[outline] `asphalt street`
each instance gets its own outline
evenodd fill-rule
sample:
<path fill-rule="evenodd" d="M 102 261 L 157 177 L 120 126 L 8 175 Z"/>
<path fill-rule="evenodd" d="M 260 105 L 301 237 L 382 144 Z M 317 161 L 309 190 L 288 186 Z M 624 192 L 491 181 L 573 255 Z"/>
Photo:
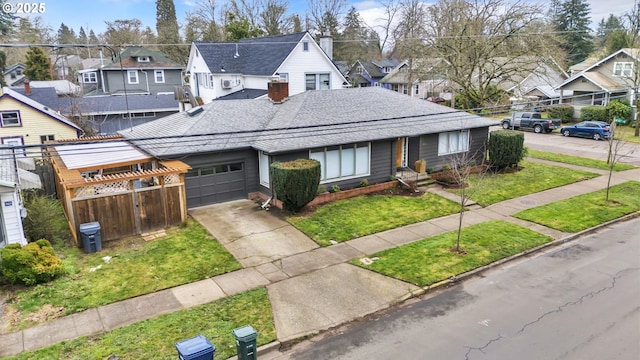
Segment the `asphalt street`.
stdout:
<path fill-rule="evenodd" d="M 610 226 L 566 244 L 497 268 L 438 293 L 336 329 L 299 344 L 275 358 L 280 359 L 466 359 L 546 359 L 610 359 L 637 360 L 640 356 L 640 219 L 638 218 Z"/>

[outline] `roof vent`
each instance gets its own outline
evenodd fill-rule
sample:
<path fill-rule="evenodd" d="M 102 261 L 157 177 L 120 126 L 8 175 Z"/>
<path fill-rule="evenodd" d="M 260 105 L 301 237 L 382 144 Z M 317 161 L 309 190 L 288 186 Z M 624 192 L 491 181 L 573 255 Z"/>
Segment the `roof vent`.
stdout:
<path fill-rule="evenodd" d="M 186 111 L 187 114 L 191 117 L 192 117 L 200 113 L 204 110 L 201 106 L 193 108 L 192 108 Z"/>

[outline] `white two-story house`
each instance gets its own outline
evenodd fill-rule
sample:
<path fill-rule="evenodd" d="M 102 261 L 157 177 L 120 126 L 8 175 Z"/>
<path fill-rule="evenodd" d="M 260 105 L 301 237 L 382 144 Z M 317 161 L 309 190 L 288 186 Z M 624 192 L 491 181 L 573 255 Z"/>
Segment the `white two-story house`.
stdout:
<path fill-rule="evenodd" d="M 191 90 L 195 96 L 201 98 L 205 104 L 215 99 L 242 99 L 266 96 L 268 83 L 274 78 L 288 82 L 288 92 L 290 96 L 309 90 L 341 89 L 350 85 L 331 59 L 331 43 L 324 51 L 307 31 L 293 34 L 256 38 L 244 39 L 237 42 L 194 42 L 191 47 L 187 68 Z"/>

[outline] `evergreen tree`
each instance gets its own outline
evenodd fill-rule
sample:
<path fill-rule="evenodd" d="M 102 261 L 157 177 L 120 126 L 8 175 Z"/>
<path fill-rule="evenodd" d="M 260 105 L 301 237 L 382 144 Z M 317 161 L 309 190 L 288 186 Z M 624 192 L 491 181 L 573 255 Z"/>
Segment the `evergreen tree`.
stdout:
<path fill-rule="evenodd" d="M 365 26 L 357 10 L 352 6 L 345 17 L 343 29 L 342 33 L 340 37 L 340 42 L 336 42 L 334 46 L 334 59 L 339 60 L 347 61 L 348 64 L 352 64 L 359 59 L 368 59 L 374 57 L 377 52 L 376 44 L 377 40 L 371 37 L 369 30 Z"/>
<path fill-rule="evenodd" d="M 0 35 L 5 36 L 11 33 L 13 29 L 15 17 L 11 13 L 0 11 Z M 0 71 L 4 72 L 5 68 L 7 55 L 4 51 L 0 51 Z M 4 77 L 0 77 L 0 86 L 6 86 L 6 81 L 5 83 Z M 0 5 L 4 5 L 5 0 L 0 1 Z"/>
<path fill-rule="evenodd" d="M 296 14 L 292 16 L 293 28 L 293 32 L 295 33 L 302 32 L 303 30 L 300 18 L 297 14 Z"/>
<path fill-rule="evenodd" d="M 227 23 L 225 24 L 226 40 L 231 41 L 237 41 L 244 38 L 253 38 L 258 37 L 262 35 L 262 30 L 255 26 L 251 25 L 250 21 L 246 17 L 238 18 L 232 13 L 230 11 L 227 15 Z"/>
<path fill-rule="evenodd" d="M 26 58 L 25 67 L 24 73 L 28 79 L 32 81 L 45 80 L 52 80 L 52 76 L 50 70 L 50 61 L 48 57 L 40 47 L 32 47 L 27 51 Z"/>
<path fill-rule="evenodd" d="M 75 33 L 73 30 L 63 23 L 61 23 L 60 27 L 57 33 L 56 42 L 59 44 L 76 44 L 77 40 Z M 60 54 L 73 54 L 75 49 L 70 48 L 60 49 Z"/>
<path fill-rule="evenodd" d="M 604 49 L 606 54 L 610 54 L 620 49 L 628 46 L 629 42 L 628 34 L 624 28 L 622 20 L 611 13 L 605 22 L 605 18 L 599 22 L 597 33 L 598 46 Z"/>
<path fill-rule="evenodd" d="M 176 16 L 175 6 L 173 0 L 156 0 L 156 22 L 157 42 L 160 44 L 170 44 L 172 45 L 162 47 L 161 51 L 165 52 L 173 60 L 177 62 L 182 62 L 185 60 L 187 47 L 182 47 L 175 44 L 180 44 L 179 28 Z"/>
<path fill-rule="evenodd" d="M 89 43 L 92 44 L 96 44 L 100 43 L 100 41 L 96 35 L 93 30 L 90 30 L 89 35 Z"/>
<path fill-rule="evenodd" d="M 589 28 L 590 20 L 589 16 L 590 12 L 590 6 L 586 0 L 566 0 L 561 3 L 554 19 L 555 30 L 559 32 L 559 37 L 561 38 L 560 47 L 566 51 L 570 64 L 575 64 L 581 62 L 586 59 L 593 49 L 593 40 L 589 32 Z"/>

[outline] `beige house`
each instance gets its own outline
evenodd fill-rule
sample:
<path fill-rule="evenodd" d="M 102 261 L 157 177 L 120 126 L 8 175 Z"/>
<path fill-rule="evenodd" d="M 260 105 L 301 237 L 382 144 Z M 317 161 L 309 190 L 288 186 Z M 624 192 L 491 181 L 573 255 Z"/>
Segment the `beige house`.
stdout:
<path fill-rule="evenodd" d="M 81 129 L 65 117 L 58 113 L 24 95 L 5 87 L 0 96 L 0 147 L 9 146 L 39 145 L 51 140 L 79 138 Z M 23 156 L 29 156 L 29 148 L 24 148 L 21 152 Z M 39 154 L 40 149 L 36 149 L 32 154 Z"/>
<path fill-rule="evenodd" d="M 632 100 L 634 86 L 638 86 L 638 65 L 640 61 L 640 49 L 634 48 L 623 48 L 597 62 L 571 77 L 556 87 L 560 92 L 560 103 L 571 103 L 579 111 L 580 106 L 607 105 L 612 99 L 627 99 Z M 565 98 L 567 91 L 573 91 L 573 96 Z"/>

